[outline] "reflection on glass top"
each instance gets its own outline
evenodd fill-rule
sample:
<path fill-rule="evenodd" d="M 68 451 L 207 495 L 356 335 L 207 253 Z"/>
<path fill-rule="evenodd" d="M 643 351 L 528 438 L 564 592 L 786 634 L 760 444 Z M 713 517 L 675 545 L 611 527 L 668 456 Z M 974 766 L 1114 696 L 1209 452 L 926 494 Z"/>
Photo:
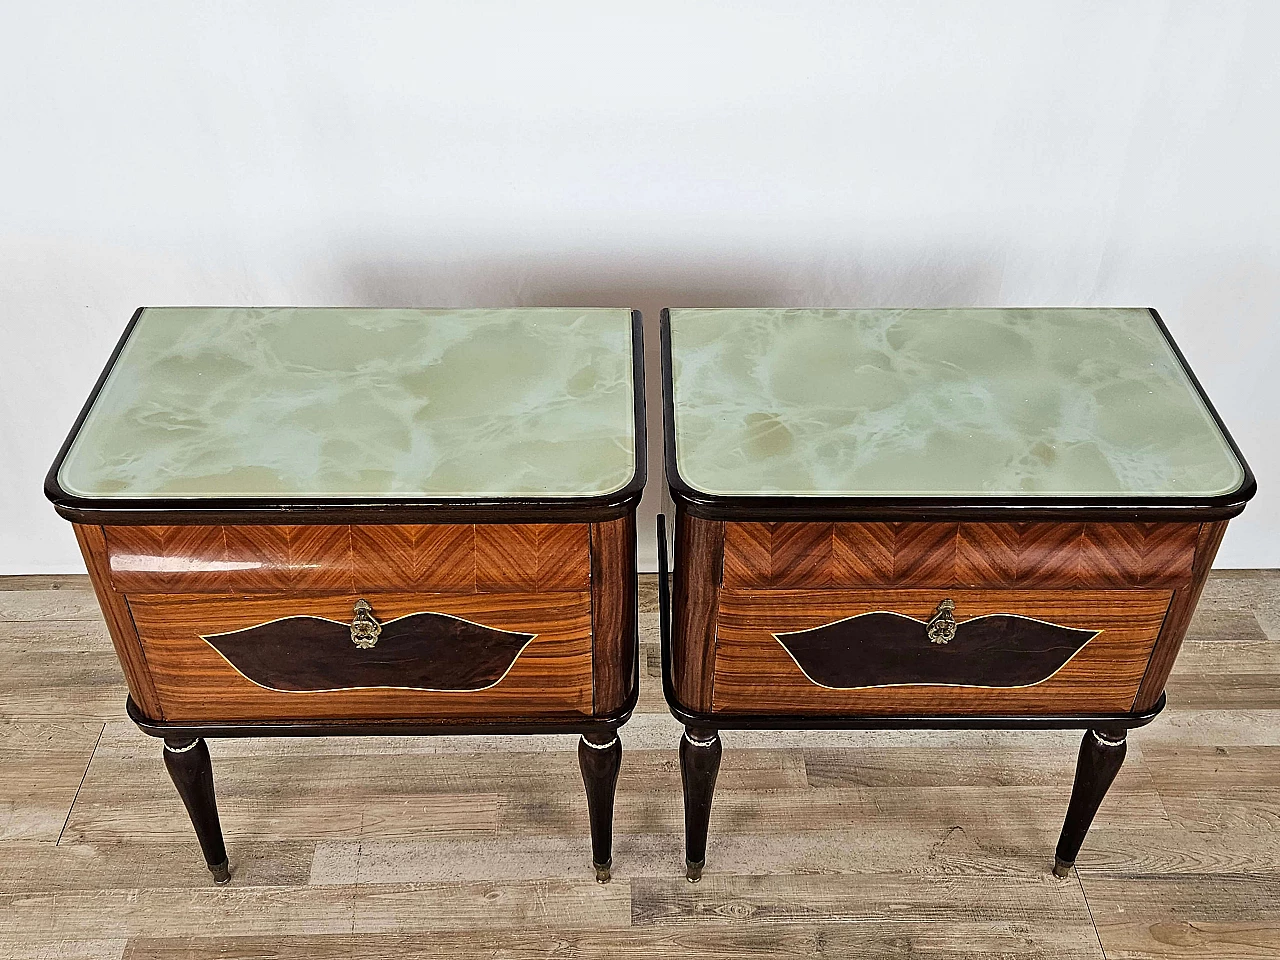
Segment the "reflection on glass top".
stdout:
<path fill-rule="evenodd" d="M 605 495 L 626 486 L 636 469 L 630 310 L 617 309 L 394 310 L 326 308 L 150 308 L 144 311 L 59 471 L 59 483 L 71 495 L 98 498 L 303 497 L 556 497 Z"/>
<path fill-rule="evenodd" d="M 670 311 L 677 464 L 681 479 L 695 490 L 714 495 L 865 496 L 1209 496 L 1233 492 L 1243 480 L 1242 469 L 1147 309 L 1057 308 L 1037 309 L 859 310 L 685 309 Z"/>

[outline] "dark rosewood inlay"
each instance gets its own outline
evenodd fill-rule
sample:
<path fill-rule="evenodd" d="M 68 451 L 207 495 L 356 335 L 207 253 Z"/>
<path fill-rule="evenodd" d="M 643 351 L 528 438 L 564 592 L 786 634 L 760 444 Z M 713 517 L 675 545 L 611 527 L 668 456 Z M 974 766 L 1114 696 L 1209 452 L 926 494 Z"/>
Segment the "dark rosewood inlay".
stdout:
<path fill-rule="evenodd" d="M 385 622 L 375 646 L 366 650 L 355 647 L 349 624 L 312 616 L 290 617 L 233 632 L 202 637 L 246 677 L 261 686 L 283 691 L 308 692 L 365 687 L 394 687 L 411 689 L 473 691 L 488 687 L 500 680 L 535 635 L 495 629 L 455 617 L 436 613 L 418 613 Z"/>
<path fill-rule="evenodd" d="M 894 612 L 871 612 L 807 630 L 774 635 L 812 681 L 827 687 L 846 688 L 903 684 L 941 684 L 965 686 L 1013 687 L 1031 685 L 1048 679 L 1101 631 L 1070 628 L 1020 616 L 999 614 L 979 617 L 957 624 L 954 639 L 944 643 L 931 642 L 926 631 L 926 622 Z"/>

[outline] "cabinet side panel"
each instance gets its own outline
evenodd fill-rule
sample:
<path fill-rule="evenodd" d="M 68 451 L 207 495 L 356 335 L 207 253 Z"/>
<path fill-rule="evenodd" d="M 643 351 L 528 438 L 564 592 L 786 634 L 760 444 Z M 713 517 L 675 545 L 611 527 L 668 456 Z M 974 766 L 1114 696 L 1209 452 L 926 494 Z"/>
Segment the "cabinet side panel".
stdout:
<path fill-rule="evenodd" d="M 106 545 L 102 526 L 73 524 L 73 528 L 119 660 L 124 671 L 129 692 L 134 701 L 150 719 L 165 720 L 133 620 L 124 597 L 111 588 Z"/>
<path fill-rule="evenodd" d="M 1163 691 L 1183 641 L 1227 526 L 1227 520 L 1201 524 L 1197 538 L 1190 582 L 1175 589 L 1173 599 L 1159 634 L 1148 666 L 1134 703 L 1134 710 L 1139 712 L 1150 708 L 1159 698 Z"/>
<path fill-rule="evenodd" d="M 622 707 L 635 683 L 636 603 L 636 516 L 632 513 L 619 519 L 590 525 L 593 673 L 593 701 L 595 714 L 607 714 Z"/>
<path fill-rule="evenodd" d="M 672 668 L 676 693 L 685 709 L 710 712 L 712 703 L 717 615 L 724 561 L 724 523 L 696 518 L 681 510 L 677 510 L 672 651 Z"/>

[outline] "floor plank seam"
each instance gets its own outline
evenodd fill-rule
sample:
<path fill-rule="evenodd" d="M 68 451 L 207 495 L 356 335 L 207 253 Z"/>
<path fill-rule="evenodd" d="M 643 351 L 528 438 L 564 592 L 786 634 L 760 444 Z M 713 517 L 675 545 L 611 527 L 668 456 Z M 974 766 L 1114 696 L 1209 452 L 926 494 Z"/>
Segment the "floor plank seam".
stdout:
<path fill-rule="evenodd" d="M 1091 905 L 1084 887 L 1083 879 L 1078 871 L 1073 871 L 1085 905 L 1089 920 L 1099 947 L 1100 953 L 1104 960 L 1108 960 L 1106 949 L 1103 943 L 1093 914 Z"/>
<path fill-rule="evenodd" d="M 106 724 L 104 721 L 100 726 L 100 730 L 94 745 L 90 752 L 86 765 L 71 802 L 68 806 L 67 814 L 64 819 L 64 823 L 55 842 L 55 846 L 59 846 L 67 828 L 76 801 L 87 777 L 90 768 L 105 731 Z"/>

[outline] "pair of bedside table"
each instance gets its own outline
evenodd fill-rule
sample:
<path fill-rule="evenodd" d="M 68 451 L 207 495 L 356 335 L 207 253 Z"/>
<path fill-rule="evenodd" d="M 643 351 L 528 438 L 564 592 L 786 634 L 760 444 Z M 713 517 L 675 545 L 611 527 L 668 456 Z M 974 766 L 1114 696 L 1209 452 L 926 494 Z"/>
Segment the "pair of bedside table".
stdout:
<path fill-rule="evenodd" d="M 157 738 L 216 881 L 229 878 L 205 737 L 578 732 L 597 879 L 608 880 L 620 737 L 637 697 L 636 509 L 646 476 L 640 315 L 620 310 L 145 309 L 137 312 L 50 473 L 45 492 L 74 527 L 130 688 L 129 716 Z M 1151 719 L 1226 524 L 1255 490 L 1250 473 L 1154 313 L 1144 310 L 932 311 L 677 310 L 662 317 L 667 478 L 677 507 L 674 597 L 667 596 L 665 532 L 660 533 L 664 687 L 673 714 L 687 726 L 680 748 L 689 879 L 700 876 L 724 727 L 1058 726 L 1087 728 L 1056 869 L 1067 870 L 1123 756 L 1125 731 Z"/>

